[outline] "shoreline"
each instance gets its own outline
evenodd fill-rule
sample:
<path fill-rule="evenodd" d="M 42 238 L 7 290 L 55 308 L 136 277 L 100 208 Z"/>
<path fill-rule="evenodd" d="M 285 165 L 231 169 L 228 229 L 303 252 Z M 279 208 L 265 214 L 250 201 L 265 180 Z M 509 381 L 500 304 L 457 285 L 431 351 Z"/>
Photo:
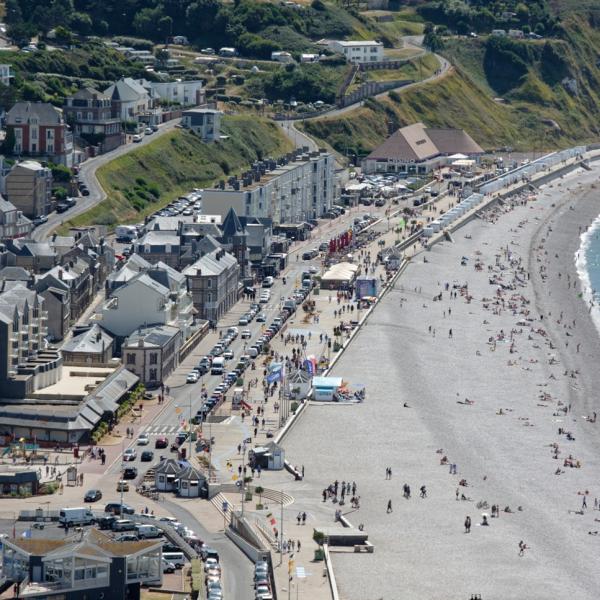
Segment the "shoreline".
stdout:
<path fill-rule="evenodd" d="M 573 594 L 583 599 L 595 599 L 600 582 L 595 563 L 599 538 L 587 535 L 600 512 L 579 514 L 582 500 L 577 491 L 591 489 L 590 505 L 600 493 L 597 482 L 599 464 L 594 426 L 580 418 L 591 405 L 586 379 L 563 377 L 565 368 L 587 372 L 583 360 L 593 360 L 600 338 L 585 319 L 585 304 L 569 289 L 554 291 L 554 275 L 575 273 L 574 254 L 580 238 L 570 239 L 572 252 L 565 250 L 565 237 L 579 224 L 559 215 L 570 200 L 562 192 L 578 189 L 577 181 L 598 178 L 597 168 L 593 173 L 577 171 L 541 188 L 537 200 L 509 211 L 499 206 L 496 225 L 483 218 L 473 221 L 454 234 L 455 243 L 442 242 L 412 261 L 398 283 L 386 294 L 360 332 L 361 344 L 351 344 L 334 369 L 336 375 L 351 376 L 367 386 L 367 401 L 343 411 L 327 411 L 327 407 L 309 406 L 284 443 L 290 460 L 307 465 L 307 477 L 301 485 L 287 484 L 298 504 L 321 520 L 332 518 L 336 505 L 319 502 L 320 491 L 333 479 L 357 480 L 362 508 L 350 517 L 354 524 L 362 523 L 376 549 L 374 555 L 333 555 L 341 596 L 353 600 L 375 597 L 394 598 L 400 589 L 419 598 L 465 597 L 476 592 L 487 598 L 563 598 Z M 495 297 L 488 272 L 472 268 L 477 260 L 492 268 L 498 251 L 507 246 L 531 274 L 531 280 L 504 295 L 528 296 L 515 309 L 492 313 L 484 298 Z M 582 313 L 576 318 L 582 353 L 571 356 L 562 325 L 553 324 L 548 317 L 565 301 Z M 551 257 L 555 243 L 561 260 L 551 261 L 547 282 L 537 281 L 537 244 L 549 222 L 554 229 L 544 249 Z M 476 508 L 481 499 L 513 510 L 492 521 L 489 528 L 476 526 L 486 508 Z M 459 285 L 468 282 L 473 301 L 449 298 L 443 282 Z M 517 329 L 515 354 L 503 340 L 492 351 L 489 342 L 501 330 Z M 408 482 L 414 491 L 427 484 L 428 500 L 402 500 L 402 483 Z M 558 478 L 554 472 L 569 452 L 584 468 L 566 468 Z M 441 449 L 458 467 L 458 476 L 450 475 L 435 449 Z M 457 502 L 453 494 L 461 478 L 469 481 L 464 493 L 471 501 Z M 515 327 L 519 309 L 530 313 L 531 325 Z M 465 537 L 462 526 L 466 513 L 473 517 L 474 533 Z M 556 432 L 559 426 L 572 431 L 576 441 L 568 442 Z M 566 417 L 555 412 L 567 402 L 576 408 Z M 525 560 L 516 552 L 519 539 L 529 546 Z M 561 460 L 553 460 L 548 446 L 559 443 Z M 368 583 L 360 576 L 365 570 L 382 576 Z M 394 484 L 385 481 L 384 469 L 393 466 Z M 493 269 L 496 277 L 513 276 L 510 269 Z M 536 400 L 543 389 L 553 398 L 550 403 Z M 395 512 L 385 515 L 387 498 L 393 498 Z M 556 348 L 537 330 L 547 327 Z M 441 290 L 444 302 L 431 302 Z M 569 210 L 585 222 L 587 214 Z M 470 258 L 467 266 L 459 265 L 464 255 Z M 442 333 L 432 337 L 428 325 Z M 599 210 L 586 203 L 595 218 Z M 559 364 L 548 361 L 555 354 Z"/>
<path fill-rule="evenodd" d="M 588 183 L 584 185 L 568 181 L 560 187 L 579 195 L 573 210 L 569 207 L 574 203 L 572 197 L 567 197 L 549 214 L 545 225 L 540 227 L 530 244 L 530 263 L 534 260 L 535 248 L 546 234 L 545 249 L 550 257 L 555 257 L 548 264 L 548 283 L 541 280 L 536 269 L 531 270 L 538 311 L 543 314 L 553 313 L 553 318 L 547 320 L 547 326 L 555 341 L 567 368 L 579 371 L 579 385 L 570 387 L 570 395 L 573 406 L 578 409 L 580 418 L 600 411 L 600 401 L 594 402 L 593 390 L 600 389 L 600 372 L 595 365 L 600 355 L 600 332 L 592 313 L 588 309 L 585 288 L 586 282 L 578 271 L 575 257 L 580 250 L 582 237 L 586 231 L 600 216 L 600 205 L 596 204 L 598 192 Z M 576 321 L 576 342 L 565 335 L 564 323 Z M 558 325 L 556 317 L 562 313 L 562 323 Z M 597 436 L 596 445 L 600 451 L 600 436 Z M 547 235 L 547 226 L 553 230 Z M 581 344 L 578 353 L 576 344 Z"/>

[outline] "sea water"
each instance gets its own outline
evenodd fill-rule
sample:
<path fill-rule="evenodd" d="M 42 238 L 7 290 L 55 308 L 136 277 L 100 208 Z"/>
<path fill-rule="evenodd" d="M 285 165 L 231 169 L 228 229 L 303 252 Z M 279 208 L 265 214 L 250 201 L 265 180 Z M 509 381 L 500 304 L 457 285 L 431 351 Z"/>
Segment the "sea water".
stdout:
<path fill-rule="evenodd" d="M 591 225 L 580 237 L 580 245 L 575 255 L 576 268 L 581 281 L 582 297 L 588 307 L 591 307 L 591 316 L 598 330 L 600 331 L 600 214 Z"/>

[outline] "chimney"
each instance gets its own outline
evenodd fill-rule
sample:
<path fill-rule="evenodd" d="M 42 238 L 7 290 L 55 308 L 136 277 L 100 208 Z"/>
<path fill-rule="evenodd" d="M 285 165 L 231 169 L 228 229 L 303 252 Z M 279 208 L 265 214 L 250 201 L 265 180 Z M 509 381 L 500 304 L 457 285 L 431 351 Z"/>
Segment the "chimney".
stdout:
<path fill-rule="evenodd" d="M 196 271 L 196 275 L 197 277 L 201 277 L 202 276 L 202 272 L 200 268 L 197 268 Z"/>
<path fill-rule="evenodd" d="M 63 271 L 64 270 L 60 269 L 58 271 L 58 276 L 59 280 L 63 281 Z"/>
<path fill-rule="evenodd" d="M 95 335 L 96 342 L 98 342 L 100 341 L 102 336 L 101 337 L 101 332 L 98 330 L 96 333 L 96 337 Z"/>

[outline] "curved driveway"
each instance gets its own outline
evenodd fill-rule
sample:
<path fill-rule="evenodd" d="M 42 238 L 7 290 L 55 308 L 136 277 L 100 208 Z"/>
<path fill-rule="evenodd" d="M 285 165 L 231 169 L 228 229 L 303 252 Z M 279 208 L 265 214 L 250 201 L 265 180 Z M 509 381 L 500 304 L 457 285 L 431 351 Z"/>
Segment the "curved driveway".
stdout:
<path fill-rule="evenodd" d="M 42 241 L 51 235 L 54 230 L 68 220 L 89 210 L 106 198 L 106 194 L 100 185 L 96 177 L 96 170 L 116 158 L 132 151 L 151 142 L 157 138 L 174 129 L 179 123 L 181 119 L 174 119 L 159 126 L 159 130 L 151 135 L 144 136 L 140 143 L 131 143 L 123 145 L 109 152 L 87 160 L 80 165 L 79 177 L 87 186 L 90 192 L 89 196 L 79 197 L 75 206 L 61 214 L 51 213 L 48 217 L 48 221 L 35 229 L 32 234 L 32 238 L 37 241 Z"/>

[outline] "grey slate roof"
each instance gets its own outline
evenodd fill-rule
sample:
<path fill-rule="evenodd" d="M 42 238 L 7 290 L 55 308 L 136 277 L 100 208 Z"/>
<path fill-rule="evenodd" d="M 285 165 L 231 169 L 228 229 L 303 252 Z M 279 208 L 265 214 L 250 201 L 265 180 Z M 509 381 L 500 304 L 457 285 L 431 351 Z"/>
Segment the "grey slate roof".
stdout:
<path fill-rule="evenodd" d="M 21 267 L 11 266 L 6 266 L 0 270 L 0 280 L 13 281 L 28 281 L 31 277 L 30 273 L 25 269 Z"/>
<path fill-rule="evenodd" d="M 191 466 L 188 466 L 179 472 L 177 476 L 177 480 L 188 481 L 196 481 L 201 482 L 206 481 L 206 476 L 202 474 L 199 470 Z"/>
<path fill-rule="evenodd" d="M 8 125 L 15 125 L 20 118 L 20 124 L 26 124 L 30 118 L 35 117 L 39 120 L 39 125 L 59 125 L 63 123 L 62 112 L 51 104 L 38 102 L 34 103 L 28 102 L 17 102 L 8 112 L 6 116 L 6 121 Z"/>
<path fill-rule="evenodd" d="M 179 463 L 175 459 L 167 458 L 159 463 L 155 469 L 155 474 L 172 474 L 177 475 L 182 472 L 182 468 Z"/>
<path fill-rule="evenodd" d="M 167 325 L 158 325 L 153 327 L 141 328 L 128 336 L 123 343 L 122 348 L 132 348 L 139 347 L 140 340 L 143 341 L 143 347 L 163 347 L 172 339 L 181 333 L 180 329 L 176 327 Z"/>
<path fill-rule="evenodd" d="M 236 257 L 222 250 L 215 250 L 203 256 L 194 263 L 186 268 L 183 272 L 186 276 L 195 276 L 198 269 L 200 269 L 202 276 L 209 275 L 215 276 L 220 274 L 237 263 Z M 216 258 L 221 255 L 220 259 Z"/>
<path fill-rule="evenodd" d="M 241 236 L 246 235 L 245 230 L 240 221 L 233 207 L 229 209 L 229 210 L 223 222 L 221 227 L 223 234 L 224 238 L 235 236 Z"/>
<path fill-rule="evenodd" d="M 113 338 L 95 323 L 89 330 L 80 334 L 72 338 L 61 347 L 62 352 L 76 352 L 94 354 L 102 353 L 109 346 L 113 343 Z"/>
<path fill-rule="evenodd" d="M 140 99 L 148 96 L 148 94 L 144 87 L 131 78 L 125 78 L 121 79 L 104 90 L 104 94 L 108 96 L 114 100 L 118 100 L 126 102 L 136 101 Z"/>

